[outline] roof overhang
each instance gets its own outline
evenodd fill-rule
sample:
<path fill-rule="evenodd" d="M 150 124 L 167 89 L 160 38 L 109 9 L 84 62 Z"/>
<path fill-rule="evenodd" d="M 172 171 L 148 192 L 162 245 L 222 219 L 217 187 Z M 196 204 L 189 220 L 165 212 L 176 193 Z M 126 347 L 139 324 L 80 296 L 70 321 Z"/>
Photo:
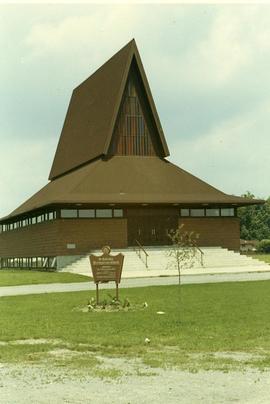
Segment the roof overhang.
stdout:
<path fill-rule="evenodd" d="M 110 204 L 135 205 L 147 204 L 155 206 L 159 205 L 200 206 L 229 206 L 238 207 L 266 203 L 259 199 L 251 199 L 225 194 L 196 177 L 166 160 L 155 157 L 115 156 L 108 160 L 97 160 L 49 183 L 9 215 L 1 219 L 3 221 L 15 216 L 26 214 L 34 210 L 42 209 L 51 206 L 70 204 L 96 205 L 103 204 Z"/>

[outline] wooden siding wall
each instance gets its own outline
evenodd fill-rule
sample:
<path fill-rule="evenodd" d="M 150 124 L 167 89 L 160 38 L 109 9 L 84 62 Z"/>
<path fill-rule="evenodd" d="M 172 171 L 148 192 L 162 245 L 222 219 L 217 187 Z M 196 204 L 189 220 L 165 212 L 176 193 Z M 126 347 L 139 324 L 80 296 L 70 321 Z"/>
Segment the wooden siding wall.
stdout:
<path fill-rule="evenodd" d="M 201 246 L 219 246 L 233 250 L 239 251 L 240 247 L 240 222 L 239 218 L 234 217 L 232 218 L 179 218 L 179 224 L 183 223 L 185 227 L 183 228 L 188 231 L 194 231 L 200 234 L 198 245 Z"/>
<path fill-rule="evenodd" d="M 104 245 L 108 244 L 115 248 L 126 248 L 128 243 L 127 226 L 127 219 L 61 219 L 54 221 L 39 224 L 0 234 L 0 257 L 24 257 L 47 256 L 72 255 L 78 255 L 86 253 L 92 248 L 99 248 Z M 240 244 L 240 227 L 238 218 L 180 218 L 179 223 L 185 224 L 185 230 L 194 231 L 200 234 L 199 243 L 200 246 L 220 246 L 234 250 L 239 250 Z M 134 211 L 129 209 L 129 216 L 132 217 L 139 215 L 143 218 L 142 211 L 149 215 L 149 210 L 134 209 Z M 76 244 L 76 249 L 67 249 L 67 244 Z M 159 212 L 158 208 L 155 213 Z"/>
<path fill-rule="evenodd" d="M 105 245 L 109 245 L 113 248 L 127 248 L 127 219 L 87 219 L 83 220 L 69 219 L 61 219 L 59 222 L 59 232 L 61 239 L 61 248 L 65 249 L 65 254 L 57 254 L 60 255 L 72 255 L 69 253 L 75 254 L 79 254 L 87 252 L 92 248 L 100 248 Z M 75 243 L 78 247 L 73 250 L 66 250 L 65 248 L 67 243 Z"/>
<path fill-rule="evenodd" d="M 84 220 L 72 219 L 59 219 L 59 220 L 43 223 L 0 234 L 0 257 L 27 257 L 48 256 L 71 255 L 78 255 L 86 253 L 92 248 L 99 248 L 107 244 L 114 248 L 123 248 L 127 246 L 127 224 L 126 219 L 88 219 Z M 76 249 L 67 249 L 67 244 L 76 244 Z"/>
<path fill-rule="evenodd" d="M 58 238 L 58 234 L 56 222 L 55 221 L 38 224 L 3 233 L 0 234 L 0 257 L 26 257 L 47 256 L 54 255 L 50 253 L 57 248 Z"/>

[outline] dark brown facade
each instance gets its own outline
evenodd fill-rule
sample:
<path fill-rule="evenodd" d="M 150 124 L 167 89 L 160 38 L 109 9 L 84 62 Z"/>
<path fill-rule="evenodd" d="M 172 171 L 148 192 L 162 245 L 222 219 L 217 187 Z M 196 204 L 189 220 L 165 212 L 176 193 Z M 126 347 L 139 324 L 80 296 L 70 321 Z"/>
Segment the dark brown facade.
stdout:
<path fill-rule="evenodd" d="M 252 200 L 226 194 L 166 160 L 169 151 L 151 92 L 134 39 L 129 43 L 86 80 L 77 87 L 73 92 L 49 177 L 50 182 L 6 217 L 0 219 L 0 258 L 3 266 L 15 265 L 54 265 L 55 257 L 81 255 L 107 244 L 119 249 L 134 245 L 138 241 L 145 246 L 169 244 L 168 232 L 183 223 L 186 229 L 200 234 L 199 246 L 219 246 L 238 250 L 240 240 L 237 207 L 264 201 Z"/>

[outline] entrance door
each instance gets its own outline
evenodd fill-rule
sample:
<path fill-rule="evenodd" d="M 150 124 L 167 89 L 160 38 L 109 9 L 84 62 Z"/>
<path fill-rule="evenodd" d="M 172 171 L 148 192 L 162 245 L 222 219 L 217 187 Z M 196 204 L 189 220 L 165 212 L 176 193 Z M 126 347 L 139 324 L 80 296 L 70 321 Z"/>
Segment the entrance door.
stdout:
<path fill-rule="evenodd" d="M 133 216 L 128 218 L 128 243 L 130 246 L 135 245 L 137 239 L 143 246 L 160 245 L 165 245 L 170 244 L 170 240 L 168 236 L 168 232 L 172 229 L 175 230 L 178 226 L 178 215 L 173 215 L 167 216 L 146 216 L 142 217 L 138 216 Z"/>

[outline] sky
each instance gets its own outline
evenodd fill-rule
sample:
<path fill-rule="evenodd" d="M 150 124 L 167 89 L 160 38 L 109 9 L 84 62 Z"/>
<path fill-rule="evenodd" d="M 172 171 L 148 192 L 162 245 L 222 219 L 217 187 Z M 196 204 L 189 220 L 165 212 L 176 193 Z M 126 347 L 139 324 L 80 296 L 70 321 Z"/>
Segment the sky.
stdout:
<path fill-rule="evenodd" d="M 87 78 L 101 65 L 129 41 L 135 38 L 151 88 L 170 151 L 169 160 L 228 194 L 241 195 L 248 190 L 261 199 L 270 195 L 270 4 L 246 5 L 214 4 L 170 4 L 133 5 L 123 4 L 113 5 L 99 4 L 0 4 L 0 218 L 9 213 L 47 183 L 50 169 L 73 88 Z"/>

